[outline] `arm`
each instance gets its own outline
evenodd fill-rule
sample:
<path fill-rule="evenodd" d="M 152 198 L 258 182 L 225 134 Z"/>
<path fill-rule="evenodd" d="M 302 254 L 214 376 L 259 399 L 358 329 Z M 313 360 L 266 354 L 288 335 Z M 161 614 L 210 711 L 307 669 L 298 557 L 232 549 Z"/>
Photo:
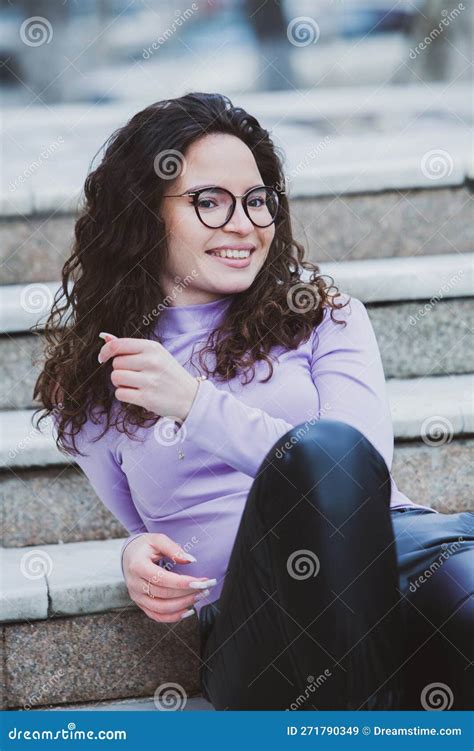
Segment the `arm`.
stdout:
<path fill-rule="evenodd" d="M 311 375 L 320 398 L 321 407 L 318 417 L 344 421 L 359 429 L 381 453 L 390 469 L 393 452 L 393 430 L 382 365 L 377 343 L 365 306 L 356 298 L 351 297 L 350 305 L 334 313 L 336 320 L 346 320 L 348 325 L 334 324 L 326 308 L 323 321 L 312 333 Z M 195 399 L 181 429 L 185 430 L 185 440 L 191 440 L 205 450 L 218 456 L 230 466 L 254 478 L 263 460 L 274 443 L 294 426 L 286 420 L 272 417 L 264 410 L 248 406 L 230 393 L 219 389 L 209 380 L 200 383 Z"/>
<path fill-rule="evenodd" d="M 262 461 L 277 440 L 293 427 L 287 420 L 272 417 L 264 410 L 247 405 L 231 393 L 219 389 L 209 380 L 200 381 L 195 398 L 180 430 L 184 431 L 184 439 L 193 441 L 196 445 L 212 454 L 217 455 L 231 467 L 250 476 L 255 477 Z"/>
<path fill-rule="evenodd" d="M 104 427 L 100 424 L 95 425 L 89 419 L 81 429 L 80 433 L 75 438 L 77 447 L 87 455 L 72 455 L 73 459 L 83 471 L 101 501 L 132 535 L 124 539 L 121 550 L 121 562 L 125 548 L 136 536 L 148 532 L 133 502 L 127 478 L 116 458 L 115 454 L 110 444 L 110 430 L 97 441 L 93 441 L 102 431 Z M 56 425 L 55 417 L 53 413 L 53 420 Z"/>
<path fill-rule="evenodd" d="M 346 422 L 363 433 L 383 457 L 389 470 L 392 464 L 394 445 L 393 425 L 380 352 L 372 325 L 365 306 L 359 299 L 352 297 L 349 306 L 334 313 L 336 320 L 347 320 L 347 326 L 333 323 L 327 310 L 323 322 L 313 334 L 312 357 L 312 377 L 318 391 L 320 400 L 319 417 Z"/>

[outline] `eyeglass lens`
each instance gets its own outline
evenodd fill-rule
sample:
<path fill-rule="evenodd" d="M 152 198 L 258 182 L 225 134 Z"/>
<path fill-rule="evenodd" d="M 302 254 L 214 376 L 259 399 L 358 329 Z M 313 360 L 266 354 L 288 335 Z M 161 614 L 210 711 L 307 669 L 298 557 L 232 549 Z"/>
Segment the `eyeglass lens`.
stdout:
<path fill-rule="evenodd" d="M 222 188 L 211 188 L 200 193 L 196 206 L 202 221 L 207 225 L 216 228 L 222 226 L 230 219 L 233 204 L 232 195 Z M 272 188 L 261 187 L 250 191 L 244 200 L 249 217 L 254 225 L 262 227 L 269 226 L 275 218 L 278 210 L 278 196 Z"/>

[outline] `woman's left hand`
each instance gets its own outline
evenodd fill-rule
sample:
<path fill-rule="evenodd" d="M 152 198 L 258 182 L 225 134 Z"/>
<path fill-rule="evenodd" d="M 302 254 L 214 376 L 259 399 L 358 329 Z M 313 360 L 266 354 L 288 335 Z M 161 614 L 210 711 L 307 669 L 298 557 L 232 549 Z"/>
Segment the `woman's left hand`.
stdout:
<path fill-rule="evenodd" d="M 116 389 L 115 396 L 118 400 L 138 405 L 160 416 L 174 417 L 184 420 L 190 409 L 199 385 L 198 381 L 186 371 L 161 343 L 150 340 L 124 337 L 119 338 L 106 334 L 107 341 L 99 350 L 99 362 L 104 363 L 113 357 L 111 380 Z"/>

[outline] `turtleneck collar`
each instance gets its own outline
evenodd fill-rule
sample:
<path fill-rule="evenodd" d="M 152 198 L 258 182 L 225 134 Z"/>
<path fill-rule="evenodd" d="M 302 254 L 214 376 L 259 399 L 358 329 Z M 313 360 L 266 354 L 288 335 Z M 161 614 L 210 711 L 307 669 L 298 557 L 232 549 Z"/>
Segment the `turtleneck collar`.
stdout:
<path fill-rule="evenodd" d="M 195 333 L 205 331 L 210 331 L 218 326 L 235 295 L 229 294 L 210 302 L 180 306 L 167 306 L 160 312 L 156 326 L 154 331 L 162 338 L 172 338 L 187 333 Z"/>

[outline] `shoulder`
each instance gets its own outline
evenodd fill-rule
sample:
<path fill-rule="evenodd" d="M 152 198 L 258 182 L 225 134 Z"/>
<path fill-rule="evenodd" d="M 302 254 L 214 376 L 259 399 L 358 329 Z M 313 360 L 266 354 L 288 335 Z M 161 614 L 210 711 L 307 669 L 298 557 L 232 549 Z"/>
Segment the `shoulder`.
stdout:
<path fill-rule="evenodd" d="M 105 432 L 107 424 L 107 415 L 95 405 L 87 409 L 86 418 L 80 428 L 74 430 L 74 442 L 79 451 L 89 455 L 90 450 L 96 454 L 100 451 L 108 451 L 113 449 L 114 445 L 114 437 L 115 429 L 111 424 Z M 54 432 L 56 435 L 59 427 L 61 409 L 60 404 L 51 411 L 51 418 Z M 72 429 L 71 422 L 67 421 L 63 427 L 64 433 L 68 446 L 72 446 Z"/>
<path fill-rule="evenodd" d="M 317 358 L 329 353 L 340 352 L 357 352 L 372 356 L 377 356 L 378 344 L 367 309 L 363 302 L 357 298 L 343 293 L 334 300 L 338 305 L 343 304 L 343 308 L 337 309 L 325 308 L 323 318 L 320 324 L 313 329 L 311 343 L 313 357 Z"/>
<path fill-rule="evenodd" d="M 359 299 L 346 293 L 342 293 L 335 298 L 336 305 L 344 307 L 332 308 L 325 305 L 322 320 L 313 330 L 313 336 L 322 335 L 335 335 L 340 332 L 355 334 L 371 327 L 370 321 L 366 307 L 363 302 Z"/>

